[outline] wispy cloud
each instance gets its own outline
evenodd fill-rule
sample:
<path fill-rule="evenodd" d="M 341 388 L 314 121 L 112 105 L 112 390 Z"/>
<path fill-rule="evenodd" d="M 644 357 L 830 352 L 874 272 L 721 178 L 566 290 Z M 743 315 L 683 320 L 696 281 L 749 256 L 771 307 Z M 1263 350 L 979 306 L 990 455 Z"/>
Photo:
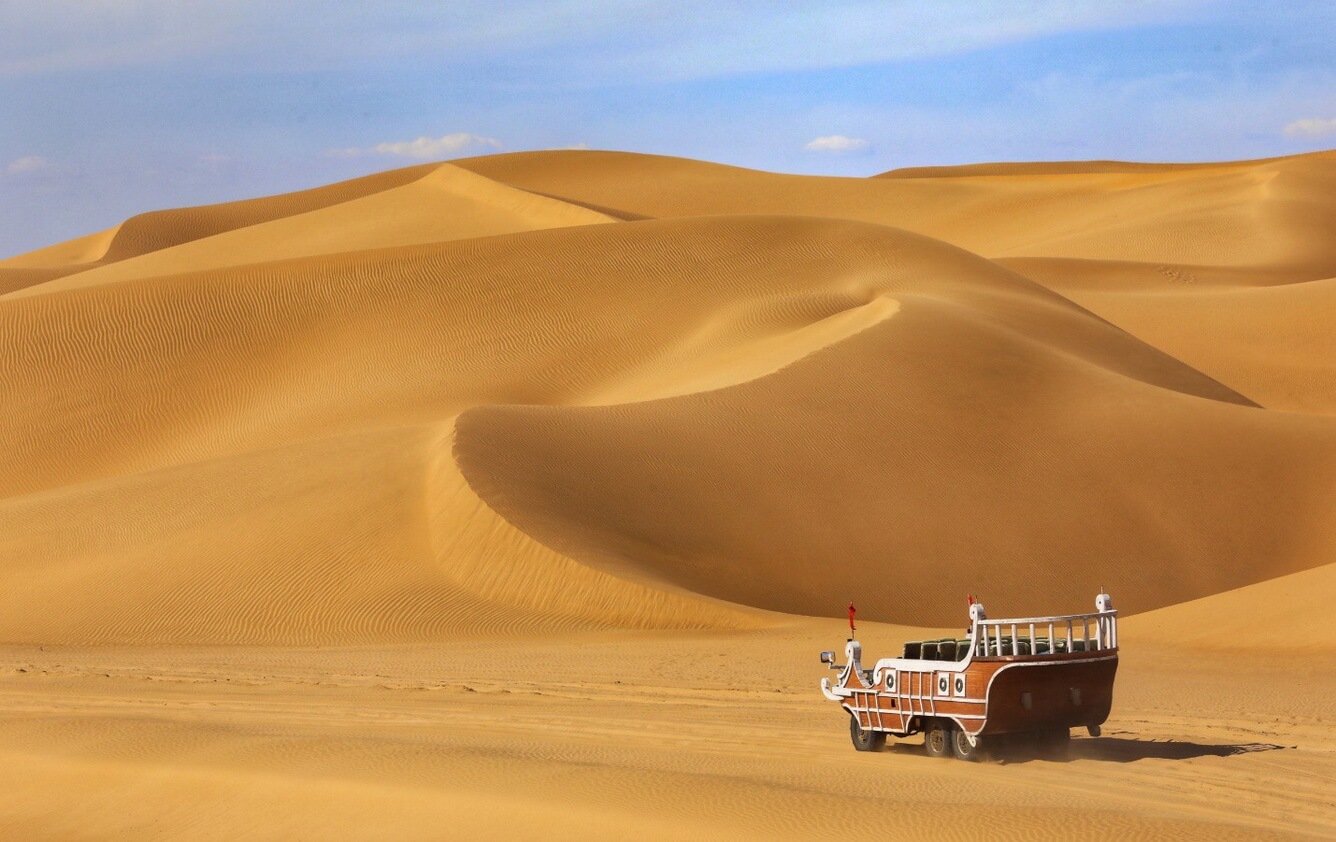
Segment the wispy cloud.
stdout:
<path fill-rule="evenodd" d="M 962 53 L 1065 33 L 1108 30 L 1195 19 L 1207 0 L 1105 0 L 1083 3 L 1043 0 L 995 4 L 982 13 L 976 0 L 883 0 L 836 0 L 819 4 L 776 4 L 755 0 L 731 2 L 632 0 L 612 4 L 596 0 L 507 0 L 501 4 L 423 3 L 413 0 L 388 0 L 375 4 L 331 4 L 321 0 L 238 0 L 215 4 L 174 0 L 44 0 L 40 3 L 10 4 L 0 14 L 0 76 L 241 57 L 268 68 L 331 68 L 370 58 L 417 55 L 440 65 L 504 61 L 516 56 L 548 75 L 606 80 L 706 78 L 732 74 L 840 67 Z M 578 48 L 588 55 L 583 62 L 570 62 L 564 52 Z"/>
<path fill-rule="evenodd" d="M 383 142 L 370 147 L 359 148 L 357 147 L 333 150 L 331 154 L 340 157 L 353 157 L 365 155 L 386 155 L 425 160 L 441 158 L 467 151 L 503 148 L 497 139 L 466 133 L 452 133 L 435 138 L 424 136 L 408 141 L 397 141 Z"/>
<path fill-rule="evenodd" d="M 846 153 L 865 151 L 869 148 L 869 143 L 866 139 L 848 137 L 843 135 L 829 135 L 815 138 L 804 146 L 804 150 L 809 152 Z"/>
<path fill-rule="evenodd" d="M 11 175 L 34 172 L 49 168 L 52 163 L 44 157 L 35 155 L 21 157 L 13 160 L 8 163 L 5 170 L 7 174 Z"/>
<path fill-rule="evenodd" d="M 1283 133 L 1289 137 L 1313 138 L 1336 134 L 1336 118 L 1327 119 L 1313 118 L 1295 120 L 1284 127 Z"/>

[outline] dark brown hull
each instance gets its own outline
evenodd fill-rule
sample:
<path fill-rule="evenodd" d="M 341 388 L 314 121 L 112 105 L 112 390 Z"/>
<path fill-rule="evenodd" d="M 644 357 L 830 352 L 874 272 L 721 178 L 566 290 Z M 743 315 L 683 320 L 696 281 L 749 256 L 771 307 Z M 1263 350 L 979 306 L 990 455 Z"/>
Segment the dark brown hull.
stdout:
<path fill-rule="evenodd" d="M 946 738 L 954 755 L 968 760 L 979 745 L 978 738 L 1011 734 L 1046 733 L 1039 741 L 1065 739 L 1073 728 L 1097 729 L 1109 718 L 1118 663 L 1117 615 L 1108 594 L 1098 594 L 1094 613 L 988 620 L 981 604 L 971 603 L 968 637 L 906 642 L 903 657 L 882 658 L 868 671 L 861 666 L 861 644 L 850 638 L 845 647 L 846 665 L 834 665 L 834 652 L 822 653 L 822 661 L 841 671 L 837 681 L 821 680 L 822 693 L 850 713 L 851 734 L 860 750 L 872 750 L 858 741 L 870 734 L 888 733 L 900 737 L 922 732 L 928 735 L 925 745 L 930 756 L 941 756 Z"/>
<path fill-rule="evenodd" d="M 963 670 L 892 670 L 877 685 L 865 684 L 856 671 L 845 674 L 849 694 L 842 702 L 864 730 L 904 735 L 924 730 L 932 720 L 950 719 L 969 734 L 980 735 L 1061 730 L 1102 725 L 1110 714 L 1118 657 L 1116 648 L 1094 652 L 1032 656 L 974 657 Z"/>
<path fill-rule="evenodd" d="M 1113 685 L 1118 663 L 1117 654 L 1110 654 L 1099 658 L 1079 657 L 1067 659 L 979 659 L 970 669 L 990 672 L 987 690 L 986 720 L 980 733 L 986 735 L 1016 732 L 1065 729 L 1103 725 L 1111 710 Z"/>

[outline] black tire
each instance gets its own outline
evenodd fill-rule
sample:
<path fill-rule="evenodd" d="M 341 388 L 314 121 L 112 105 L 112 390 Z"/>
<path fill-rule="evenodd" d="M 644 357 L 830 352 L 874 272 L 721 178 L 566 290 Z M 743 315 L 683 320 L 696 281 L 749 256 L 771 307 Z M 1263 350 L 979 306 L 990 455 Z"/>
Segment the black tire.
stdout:
<path fill-rule="evenodd" d="M 963 729 L 955 728 L 950 731 L 951 750 L 957 759 L 973 762 L 978 761 L 983 753 L 983 739 L 978 736 L 972 744 Z"/>
<path fill-rule="evenodd" d="M 859 751 L 872 752 L 880 751 L 885 747 L 887 735 L 883 732 L 867 730 L 863 729 L 855 716 L 850 715 L 850 730 L 851 740 L 855 749 Z"/>
<path fill-rule="evenodd" d="M 934 719 L 929 725 L 924 736 L 924 744 L 925 752 L 929 757 L 940 758 L 948 757 L 951 753 L 951 729 L 948 723 Z"/>

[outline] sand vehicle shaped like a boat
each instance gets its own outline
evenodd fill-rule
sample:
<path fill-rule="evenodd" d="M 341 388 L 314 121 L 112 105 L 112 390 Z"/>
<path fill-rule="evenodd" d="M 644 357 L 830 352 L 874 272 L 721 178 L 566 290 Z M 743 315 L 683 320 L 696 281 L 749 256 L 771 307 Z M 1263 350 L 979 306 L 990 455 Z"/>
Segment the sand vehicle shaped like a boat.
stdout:
<path fill-rule="evenodd" d="M 906 642 L 901 657 L 880 659 L 871 670 L 861 667 L 861 644 L 851 636 L 845 647 L 846 664 L 836 664 L 834 652 L 821 652 L 821 661 L 840 671 L 836 680 L 822 679 L 821 692 L 849 713 L 852 742 L 859 751 L 880 751 L 889 735 L 901 738 L 922 732 L 927 755 L 976 760 L 985 747 L 1027 742 L 1051 750 L 1062 750 L 1070 737 L 1070 728 L 1084 727 L 1096 736 L 1110 713 L 1114 680 L 1118 662 L 1117 614 L 1107 593 L 1097 595 L 1095 613 L 988 620 L 982 604 L 971 603 L 969 637 Z"/>

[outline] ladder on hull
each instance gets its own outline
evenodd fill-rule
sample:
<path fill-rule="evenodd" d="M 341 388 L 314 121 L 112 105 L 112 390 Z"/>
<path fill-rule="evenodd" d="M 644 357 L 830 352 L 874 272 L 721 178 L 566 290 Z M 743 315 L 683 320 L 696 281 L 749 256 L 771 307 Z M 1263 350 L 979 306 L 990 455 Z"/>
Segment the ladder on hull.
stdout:
<path fill-rule="evenodd" d="M 910 721 L 915 716 L 936 716 L 935 701 L 932 695 L 932 677 L 930 673 L 914 671 L 900 674 L 901 680 L 896 686 L 905 687 L 903 679 L 908 679 L 907 693 L 901 695 L 901 732 L 909 731 Z M 925 696 L 924 690 L 925 682 L 928 686 L 929 693 Z"/>

